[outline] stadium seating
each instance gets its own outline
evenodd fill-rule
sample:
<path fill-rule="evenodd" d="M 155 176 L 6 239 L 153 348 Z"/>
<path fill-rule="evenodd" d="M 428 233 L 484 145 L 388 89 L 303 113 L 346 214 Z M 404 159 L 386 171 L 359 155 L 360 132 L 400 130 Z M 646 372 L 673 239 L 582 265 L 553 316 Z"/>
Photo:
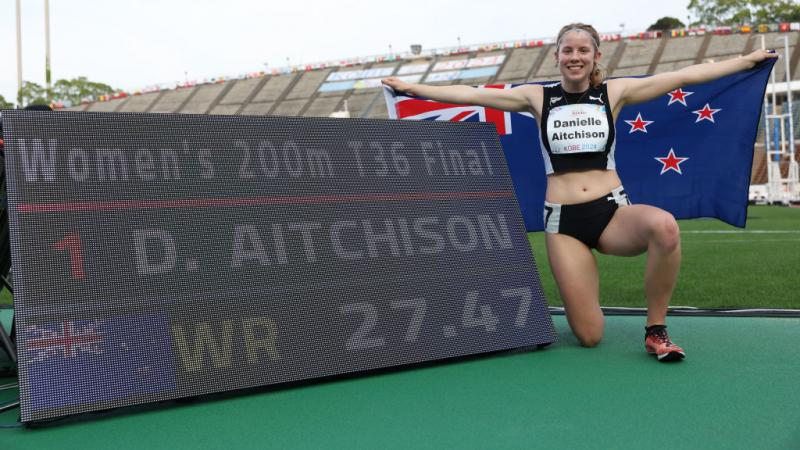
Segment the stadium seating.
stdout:
<path fill-rule="evenodd" d="M 612 73 L 613 77 L 623 75 L 619 72 L 625 72 L 625 75 L 637 75 L 646 74 L 648 68 L 652 62 L 657 50 L 662 43 L 662 39 L 650 39 L 646 40 L 632 40 L 627 42 L 624 50 L 623 57 L 617 67 Z"/>
<path fill-rule="evenodd" d="M 767 182 L 767 175 L 766 152 L 764 146 L 757 146 L 754 152 L 753 167 L 751 174 L 751 184 L 763 184 Z"/>
<path fill-rule="evenodd" d="M 778 40 L 779 37 L 785 36 L 789 37 L 790 55 L 794 57 L 792 62 L 794 67 L 789 67 L 794 80 L 800 79 L 797 73 L 798 67 L 798 53 L 796 50 L 800 37 L 800 33 L 766 33 L 763 35 L 765 43 L 767 49 L 775 49 L 781 58 L 775 66 L 774 74 L 777 81 L 782 82 L 785 80 L 784 43 L 782 39 Z M 761 38 L 756 36 L 757 44 L 756 48 L 761 47 Z"/>
<path fill-rule="evenodd" d="M 148 112 L 161 113 L 173 113 L 179 111 L 182 106 L 191 96 L 198 87 L 191 87 L 189 88 L 183 88 L 167 92 L 158 98 L 155 103 Z"/>
<path fill-rule="evenodd" d="M 301 111 L 308 101 L 308 99 L 304 98 L 302 99 L 285 100 L 277 104 L 277 106 L 273 109 L 272 114 L 276 115 L 285 116 L 295 116 L 300 115 Z"/>
<path fill-rule="evenodd" d="M 249 78 L 251 79 L 236 80 L 229 83 L 234 83 L 231 87 L 219 102 L 215 108 L 220 108 L 220 111 L 224 110 L 229 111 L 235 107 L 239 108 L 248 101 L 258 87 L 265 79 L 259 78 Z M 215 114 L 224 113 L 222 112 L 211 111 Z"/>
<path fill-rule="evenodd" d="M 162 93 L 155 92 L 157 93 L 151 93 L 129 97 L 120 107 L 116 112 L 145 112 L 150 108 Z"/>
<path fill-rule="evenodd" d="M 371 104 L 366 108 L 367 114 L 362 113 L 362 117 L 375 118 L 388 118 L 388 112 L 387 107 L 382 94 L 380 94 L 371 100 Z"/>
<path fill-rule="evenodd" d="M 336 96 L 320 96 L 314 99 L 303 114 L 304 116 L 327 117 L 336 110 L 336 108 L 342 100 L 343 94 Z"/>
<path fill-rule="evenodd" d="M 666 45 L 660 59 L 660 63 L 665 63 L 685 60 L 694 61 L 702 45 L 704 37 L 700 36 L 688 36 L 690 37 L 674 38 L 667 38 Z"/>
<path fill-rule="evenodd" d="M 543 48 L 545 56 L 533 75 L 529 77 L 528 81 L 538 81 L 553 80 L 559 78 L 559 71 L 552 56 L 555 49 L 555 45 L 548 45 Z"/>
<path fill-rule="evenodd" d="M 239 113 L 242 115 L 268 115 L 273 108 L 276 102 L 265 102 L 263 103 L 252 103 L 245 105 L 243 110 Z"/>
<path fill-rule="evenodd" d="M 290 90 L 286 96 L 287 100 L 302 99 L 308 99 L 311 95 L 315 93 L 317 89 L 327 77 L 331 70 L 327 69 L 325 70 L 304 72 L 294 87 Z"/>
<path fill-rule="evenodd" d="M 123 98 L 121 99 L 115 99 L 110 101 L 104 102 L 98 102 L 88 105 L 86 111 L 99 112 L 114 112 L 121 104 L 128 99 Z"/>
<path fill-rule="evenodd" d="M 218 104 L 214 106 L 210 112 L 210 114 L 221 115 L 235 115 L 241 109 L 242 105 L 240 104 Z"/>
<path fill-rule="evenodd" d="M 503 83 L 521 83 L 525 82 L 530 72 L 534 69 L 534 66 L 543 50 L 540 46 L 536 48 L 521 48 L 512 50 L 507 58 L 505 65 L 498 75 L 497 81 Z"/>
<path fill-rule="evenodd" d="M 194 114 L 204 114 L 209 111 L 225 88 L 228 87 L 224 84 L 209 84 L 197 87 L 195 93 L 183 107 L 180 111 L 181 113 Z"/>
<path fill-rule="evenodd" d="M 373 102 L 382 101 L 382 93 L 380 92 L 368 91 L 370 92 L 363 92 L 353 93 L 348 99 L 348 108 L 352 117 L 365 117 L 369 111 L 368 107 L 372 106 Z"/>
<path fill-rule="evenodd" d="M 251 101 L 255 103 L 266 102 L 274 102 L 279 99 L 287 88 L 291 87 L 302 74 L 295 73 L 286 75 L 274 76 L 268 79 L 267 81 Z"/>
<path fill-rule="evenodd" d="M 704 56 L 706 58 L 716 58 L 742 54 L 745 50 L 752 36 L 745 34 L 740 34 L 736 35 L 712 35 L 707 49 Z"/>

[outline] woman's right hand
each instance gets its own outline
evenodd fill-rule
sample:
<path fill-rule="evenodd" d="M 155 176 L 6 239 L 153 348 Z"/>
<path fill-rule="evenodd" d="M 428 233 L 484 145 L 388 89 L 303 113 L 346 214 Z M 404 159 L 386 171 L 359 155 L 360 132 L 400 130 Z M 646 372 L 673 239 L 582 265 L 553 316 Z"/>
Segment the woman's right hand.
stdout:
<path fill-rule="evenodd" d="M 389 77 L 381 80 L 383 84 L 397 91 L 402 92 L 408 92 L 412 89 L 412 85 L 403 81 L 396 77 Z"/>

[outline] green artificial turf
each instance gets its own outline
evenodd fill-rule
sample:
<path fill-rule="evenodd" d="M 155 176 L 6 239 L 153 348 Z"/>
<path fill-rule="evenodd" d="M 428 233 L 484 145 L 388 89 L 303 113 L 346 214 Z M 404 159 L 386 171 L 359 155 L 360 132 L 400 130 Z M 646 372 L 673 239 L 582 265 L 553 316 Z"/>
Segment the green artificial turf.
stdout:
<path fill-rule="evenodd" d="M 4 306 L 10 306 L 13 302 L 13 298 L 11 294 L 7 289 L 3 288 L 0 291 L 0 309 Z"/>
<path fill-rule="evenodd" d="M 680 220 L 683 259 L 678 282 L 672 301 L 672 305 L 705 308 L 781 308 L 800 309 L 800 292 L 798 284 L 800 265 L 800 209 L 772 206 L 750 206 L 746 229 L 736 228 L 714 219 Z M 605 306 L 646 307 L 643 281 L 646 259 L 645 255 L 630 258 L 609 256 L 596 253 L 601 280 L 601 304 Z M 552 307 L 562 305 L 547 259 L 543 232 L 529 233 L 529 238 L 548 302 Z"/>

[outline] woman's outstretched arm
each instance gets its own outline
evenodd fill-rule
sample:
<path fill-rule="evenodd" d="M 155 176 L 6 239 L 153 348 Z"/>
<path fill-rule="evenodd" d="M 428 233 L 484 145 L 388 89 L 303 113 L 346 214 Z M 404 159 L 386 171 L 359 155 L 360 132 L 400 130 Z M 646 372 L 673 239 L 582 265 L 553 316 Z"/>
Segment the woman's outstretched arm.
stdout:
<path fill-rule="evenodd" d="M 414 84 L 406 83 L 395 77 L 390 77 L 382 80 L 383 84 L 392 88 L 397 91 L 404 92 L 412 95 L 424 97 L 440 102 L 483 106 L 511 112 L 534 112 L 536 116 L 541 108 L 542 96 L 543 91 L 541 85 L 523 85 L 511 89 L 477 88 L 463 85 L 443 86 L 433 86 L 422 84 Z"/>
<path fill-rule="evenodd" d="M 750 69 L 760 62 L 770 58 L 776 58 L 777 54 L 762 50 L 757 50 L 747 55 L 724 61 L 692 65 L 676 71 L 663 73 L 643 78 L 619 78 L 608 81 L 609 94 L 615 93 L 617 97 L 616 110 L 620 109 L 625 105 L 640 103 L 650 100 L 687 85 L 703 83 L 713 80 L 744 70 Z"/>

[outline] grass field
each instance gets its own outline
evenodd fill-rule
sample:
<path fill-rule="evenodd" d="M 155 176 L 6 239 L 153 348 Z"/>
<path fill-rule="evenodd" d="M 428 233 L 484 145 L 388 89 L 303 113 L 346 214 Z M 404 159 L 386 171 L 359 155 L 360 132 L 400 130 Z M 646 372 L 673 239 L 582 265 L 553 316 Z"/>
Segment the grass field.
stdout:
<path fill-rule="evenodd" d="M 783 308 L 800 309 L 800 208 L 789 208 L 773 206 L 750 206 L 746 229 L 735 228 L 715 219 L 680 220 L 683 258 L 679 280 L 671 302 L 675 306 L 691 306 L 703 308 Z M 596 254 L 601 280 L 601 305 L 609 306 L 645 307 L 643 277 L 645 266 L 645 256 L 626 258 Z M 529 233 L 529 238 L 536 260 L 548 302 L 552 306 L 561 306 L 561 301 L 547 261 L 543 233 Z"/>
<path fill-rule="evenodd" d="M 729 226 L 715 219 L 697 219 L 680 221 L 683 257 L 682 268 L 672 304 L 678 306 L 691 306 L 705 308 L 783 308 L 800 309 L 800 208 L 788 208 L 772 206 L 750 206 L 747 225 L 744 230 Z M 612 257 L 596 254 L 601 277 L 601 305 L 609 306 L 644 307 L 643 279 L 645 256 L 629 258 Z M 562 306 L 546 257 L 543 232 L 529 233 L 529 238 L 549 305 Z M 4 288 L 0 296 L 0 305 L 11 305 L 11 296 Z"/>

